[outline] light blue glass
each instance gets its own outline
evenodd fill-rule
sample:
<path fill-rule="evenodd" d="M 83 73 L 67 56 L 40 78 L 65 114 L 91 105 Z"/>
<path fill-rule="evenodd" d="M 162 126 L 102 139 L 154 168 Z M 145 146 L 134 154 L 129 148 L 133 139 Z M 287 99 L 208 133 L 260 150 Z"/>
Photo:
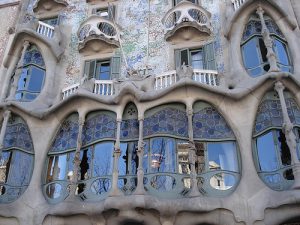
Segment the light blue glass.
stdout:
<path fill-rule="evenodd" d="M 94 148 L 94 158 L 93 177 L 103 176 L 110 175 L 112 174 L 113 162 L 113 155 L 114 143 L 112 142 L 103 142 L 96 144 Z"/>

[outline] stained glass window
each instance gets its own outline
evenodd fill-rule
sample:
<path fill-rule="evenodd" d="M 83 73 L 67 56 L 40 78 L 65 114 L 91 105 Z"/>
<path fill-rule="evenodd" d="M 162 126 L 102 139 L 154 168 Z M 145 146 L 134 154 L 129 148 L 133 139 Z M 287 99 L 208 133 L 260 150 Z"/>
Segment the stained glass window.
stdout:
<path fill-rule="evenodd" d="M 164 106 L 157 110 L 148 112 L 148 116 L 147 114 L 144 121 L 144 137 L 147 137 L 155 135 L 160 135 L 164 134 L 173 135 L 180 138 L 187 137 L 188 137 L 188 125 L 187 116 L 185 110 L 184 110 L 177 108 L 168 106 Z"/>
<path fill-rule="evenodd" d="M 24 120 L 17 116 L 12 114 L 9 120 L 6 128 L 6 132 L 4 138 L 4 145 L 0 158 L 0 203 L 8 203 L 16 200 L 26 189 L 29 184 L 31 177 L 33 169 L 34 161 L 34 152 L 33 145 L 29 130 Z"/>
<path fill-rule="evenodd" d="M 111 140 L 115 139 L 116 135 L 116 117 L 113 113 L 105 112 L 101 112 L 90 116 L 86 121 L 83 128 L 83 137 L 82 141 L 83 146 L 99 141 L 103 139 L 111 139 Z"/>

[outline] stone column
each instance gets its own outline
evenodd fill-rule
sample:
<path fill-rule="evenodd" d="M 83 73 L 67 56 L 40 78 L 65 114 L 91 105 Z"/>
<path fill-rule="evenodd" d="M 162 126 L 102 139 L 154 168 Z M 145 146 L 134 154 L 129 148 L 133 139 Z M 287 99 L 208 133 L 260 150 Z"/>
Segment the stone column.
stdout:
<path fill-rule="evenodd" d="M 192 105 L 190 105 L 188 106 L 187 107 L 188 126 L 189 140 L 188 152 L 189 156 L 189 163 L 191 171 L 190 175 L 191 183 L 191 189 L 189 193 L 189 196 L 192 197 L 200 196 L 200 194 L 197 183 L 197 176 L 195 167 L 196 155 L 196 149 L 193 137 L 193 120 L 192 122 L 193 116 L 193 110 Z"/>
<path fill-rule="evenodd" d="M 276 72 L 280 71 L 277 65 L 277 59 L 275 54 L 273 50 L 273 41 L 271 37 L 270 38 L 270 33 L 266 25 L 264 18 L 264 11 L 261 6 L 259 6 L 256 12 L 259 16 L 261 21 L 262 29 L 263 40 L 265 45 L 267 49 L 267 56 L 270 67 L 269 72 Z"/>
<path fill-rule="evenodd" d="M 297 148 L 296 137 L 293 131 L 294 126 L 289 118 L 286 104 L 283 91 L 285 88 L 281 81 L 277 81 L 275 84 L 275 89 L 279 96 L 282 110 L 283 118 L 283 127 L 282 129 L 285 135 L 287 143 L 288 146 L 290 151 L 292 164 L 293 166 L 293 172 L 295 180 L 295 182 L 293 186 L 294 189 L 300 189 L 300 163 L 297 154 Z"/>
<path fill-rule="evenodd" d="M 11 84 L 9 95 L 7 99 L 8 100 L 14 100 L 15 98 L 16 91 L 18 86 L 18 84 L 23 67 L 24 58 L 26 51 L 30 44 L 29 41 L 24 41 L 23 46 L 22 53 L 19 61 L 16 67 L 15 72 L 13 76 L 13 82 Z M 13 71 L 10 72 L 13 73 Z"/>
<path fill-rule="evenodd" d="M 4 146 L 4 140 L 7 126 L 11 113 L 11 111 L 7 110 L 4 112 L 4 116 L 2 125 L 0 133 L 0 158 L 2 154 L 2 150 Z"/>
<path fill-rule="evenodd" d="M 144 180 L 143 159 L 144 153 L 144 145 L 145 145 L 143 141 L 143 126 L 144 118 L 142 117 L 140 118 L 139 119 L 139 135 L 138 148 L 137 152 L 139 161 L 137 171 L 137 186 L 135 191 L 134 194 L 139 195 L 144 195 L 145 193 L 144 184 L 143 180 Z"/>
<path fill-rule="evenodd" d="M 71 182 L 70 199 L 74 198 L 74 195 L 77 194 L 76 192 L 77 187 L 78 175 L 80 164 L 80 153 L 82 145 L 82 134 L 83 128 L 85 121 L 85 115 L 80 115 L 79 113 L 79 118 L 78 120 L 79 126 L 77 138 L 77 142 L 75 154 L 73 163 L 74 167 L 73 175 L 71 179 Z"/>
<path fill-rule="evenodd" d="M 116 196 L 123 195 L 123 193 L 119 190 L 118 185 L 119 169 L 118 171 L 119 163 L 119 159 L 121 154 L 120 145 L 120 139 L 121 125 L 122 119 L 117 119 L 117 135 L 115 144 L 114 148 L 113 159 L 113 165 L 112 184 L 112 191 L 110 192 L 110 196 Z"/>

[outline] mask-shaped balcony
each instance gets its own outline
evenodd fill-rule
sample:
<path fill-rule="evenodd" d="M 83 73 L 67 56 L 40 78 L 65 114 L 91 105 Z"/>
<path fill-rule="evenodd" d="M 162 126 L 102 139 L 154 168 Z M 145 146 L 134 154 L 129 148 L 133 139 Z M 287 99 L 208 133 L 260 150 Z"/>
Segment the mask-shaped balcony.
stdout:
<path fill-rule="evenodd" d="M 119 34 L 119 27 L 111 20 L 105 18 L 98 15 L 94 15 L 89 17 L 86 21 L 82 23 L 78 31 L 79 45 L 79 52 L 84 54 L 103 53 L 112 52 L 115 48 L 119 47 L 119 42 L 118 38 Z"/>
<path fill-rule="evenodd" d="M 57 13 L 64 9 L 64 8 L 68 6 L 68 3 L 64 0 L 38 0 L 33 7 L 33 10 L 35 14 L 42 15 L 45 13 L 49 12 L 53 13 Z"/>
<path fill-rule="evenodd" d="M 162 20 L 162 22 L 165 28 L 166 33 L 165 34 L 165 38 L 167 41 L 174 42 L 190 40 L 201 40 L 205 38 L 211 34 L 211 24 L 210 22 L 211 14 L 206 10 L 200 6 L 192 3 L 188 1 L 182 1 L 166 13 L 166 14 Z"/>
<path fill-rule="evenodd" d="M 38 20 L 37 18 L 32 15 L 28 14 L 26 14 L 21 22 L 17 25 L 16 30 L 16 34 L 13 42 L 17 42 L 21 36 L 26 35 L 28 35 L 38 39 L 47 45 L 53 53 L 58 60 L 64 51 L 64 44 L 62 36 L 61 29 L 60 25 L 55 25 L 53 26 L 46 23 Z"/>

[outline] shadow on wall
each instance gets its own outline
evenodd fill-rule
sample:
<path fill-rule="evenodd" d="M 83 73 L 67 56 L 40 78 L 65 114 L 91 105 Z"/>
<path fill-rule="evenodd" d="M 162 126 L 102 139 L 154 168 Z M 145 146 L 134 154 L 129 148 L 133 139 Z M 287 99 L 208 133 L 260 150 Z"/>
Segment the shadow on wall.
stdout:
<path fill-rule="evenodd" d="M 0 217 L 0 225 L 19 225 L 19 223 L 17 219 L 15 218 L 10 218 Z"/>
<path fill-rule="evenodd" d="M 81 214 L 83 215 L 78 215 L 62 217 L 49 215 L 45 217 L 45 218 L 42 225 L 80 225 L 92 225 L 92 222 L 87 215 L 85 215 Z M 0 225 L 2 225 L 1 222 Z"/>

